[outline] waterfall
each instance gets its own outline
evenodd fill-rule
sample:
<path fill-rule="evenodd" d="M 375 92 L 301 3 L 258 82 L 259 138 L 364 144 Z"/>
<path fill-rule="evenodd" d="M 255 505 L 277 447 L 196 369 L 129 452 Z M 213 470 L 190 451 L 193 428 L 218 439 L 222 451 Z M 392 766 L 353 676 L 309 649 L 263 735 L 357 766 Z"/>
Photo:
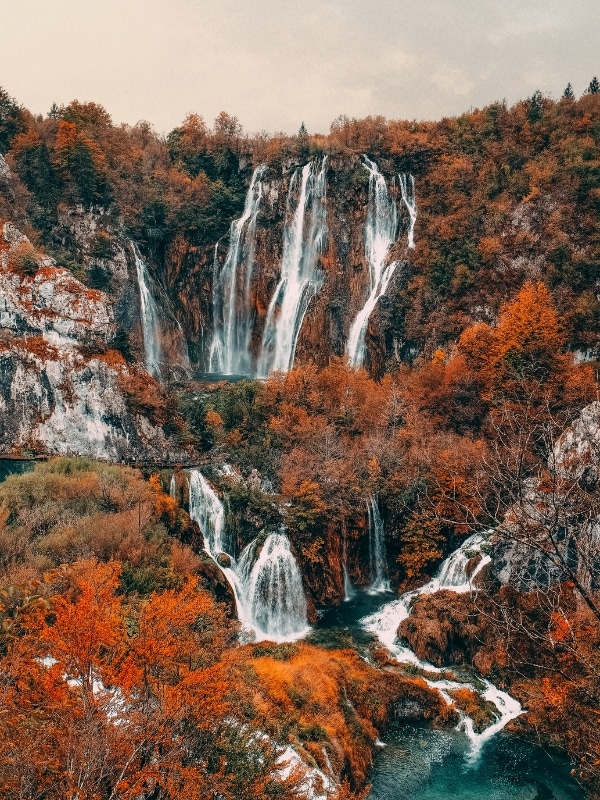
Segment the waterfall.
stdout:
<path fill-rule="evenodd" d="M 417 209 L 415 197 L 415 183 L 413 175 L 399 174 L 399 180 L 402 200 L 409 214 L 409 227 L 407 236 L 409 248 L 414 248 L 414 231 L 417 215 Z"/>
<path fill-rule="evenodd" d="M 219 498 L 201 472 L 191 469 L 189 483 L 189 505 L 190 517 L 197 522 L 204 537 L 205 548 L 210 555 L 214 556 L 226 551 L 224 540 L 225 526 L 225 516 L 223 506 Z"/>
<path fill-rule="evenodd" d="M 266 165 L 260 165 L 254 171 L 246 197 L 244 211 L 240 218 L 231 223 L 229 237 L 229 249 L 223 266 L 219 270 L 218 251 L 218 241 L 215 247 L 212 294 L 213 310 L 213 335 L 209 355 L 209 371 L 227 374 L 250 374 L 252 370 L 250 347 L 254 313 L 250 299 L 255 254 L 257 218 L 262 197 L 262 179 L 266 170 Z"/>
<path fill-rule="evenodd" d="M 375 593 L 390 591 L 390 586 L 388 576 L 384 526 L 381 518 L 377 501 L 374 497 L 370 497 L 367 502 L 369 529 L 369 547 L 370 563 L 372 582 L 369 591 Z"/>
<path fill-rule="evenodd" d="M 344 563 L 343 566 L 344 595 L 344 601 L 349 601 L 353 599 L 356 595 L 356 591 L 353 586 L 350 580 L 348 572 L 346 563 Z"/>
<path fill-rule="evenodd" d="M 256 560 L 247 578 L 247 595 L 246 608 L 257 635 L 257 639 L 266 639 L 278 641 L 287 641 L 299 638 L 308 632 L 307 609 L 301 575 L 286 535 L 281 531 L 268 535 Z"/>
<path fill-rule="evenodd" d="M 280 278 L 269 305 L 262 340 L 258 369 L 260 376 L 266 376 L 273 370 L 286 371 L 292 369 L 299 334 L 310 300 L 321 288 L 324 276 L 318 268 L 318 260 L 326 241 L 326 157 L 319 166 L 314 162 L 310 162 L 301 170 L 296 170 L 290 182 L 287 201 L 287 220 L 283 235 L 283 252 L 280 271 Z"/>
<path fill-rule="evenodd" d="M 177 490 L 176 485 L 175 474 L 173 473 L 171 477 L 169 489 L 169 494 L 171 498 L 176 499 L 177 497 Z"/>
<path fill-rule="evenodd" d="M 394 197 L 389 197 L 385 178 L 381 175 L 375 162 L 371 161 L 367 156 L 363 156 L 365 162 L 363 166 L 369 171 L 368 209 L 365 230 L 365 253 L 369 269 L 369 293 L 364 305 L 357 315 L 350 328 L 346 349 L 348 360 L 351 366 L 358 367 L 363 364 L 366 354 L 365 336 L 368 322 L 378 300 L 386 291 L 398 263 L 397 261 L 388 261 L 389 250 L 396 241 L 399 223 L 398 209 Z M 401 196 L 409 214 L 410 222 L 408 234 L 408 247 L 414 247 L 414 229 L 417 213 L 413 176 L 399 175 Z"/>
<path fill-rule="evenodd" d="M 429 673 L 443 673 L 444 669 L 419 660 L 411 649 L 397 641 L 397 630 L 400 623 L 410 616 L 413 604 L 419 596 L 432 594 L 442 589 L 459 593 L 472 591 L 474 578 L 491 559 L 484 554 L 469 578 L 465 567 L 474 553 L 482 553 L 483 536 L 476 534 L 467 540 L 443 562 L 436 577 L 420 588 L 404 594 L 375 613 L 361 620 L 363 627 L 376 635 L 397 661 L 414 665 Z M 459 712 L 461 718 L 458 727 L 465 732 L 471 743 L 471 760 L 475 760 L 481 751 L 483 744 L 510 721 L 523 713 L 520 703 L 485 679 L 477 679 L 477 684 L 444 679 L 436 680 L 424 678 L 427 683 L 438 691 L 448 704 L 454 704 L 449 691 L 466 688 L 477 691 L 497 707 L 497 720 L 480 733 L 475 731 L 473 720 L 463 712 Z"/>
<path fill-rule="evenodd" d="M 203 534 L 205 549 L 215 560 L 229 583 L 234 594 L 238 617 L 244 628 L 253 632 L 254 640 L 292 641 L 305 635 L 308 631 L 306 600 L 299 568 L 283 529 L 267 536 L 259 552 L 259 542 L 256 538 L 245 548 L 237 563 L 228 550 L 223 504 L 206 479 L 198 470 L 190 470 L 189 499 L 190 517 L 198 523 Z M 221 552 L 230 556 L 230 567 L 224 567 L 215 559 Z"/>
<path fill-rule="evenodd" d="M 153 377 L 160 378 L 160 367 L 162 358 L 161 351 L 161 335 L 158 308 L 150 291 L 147 267 L 136 244 L 130 241 L 135 261 L 140 297 L 141 320 L 146 369 Z"/>

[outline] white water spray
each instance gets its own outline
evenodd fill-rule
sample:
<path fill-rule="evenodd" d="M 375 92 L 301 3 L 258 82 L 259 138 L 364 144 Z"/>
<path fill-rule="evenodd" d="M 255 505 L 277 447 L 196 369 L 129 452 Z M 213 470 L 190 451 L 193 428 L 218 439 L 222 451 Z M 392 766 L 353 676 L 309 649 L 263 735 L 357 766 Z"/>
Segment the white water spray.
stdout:
<path fill-rule="evenodd" d="M 369 531 L 369 547 L 370 563 L 372 583 L 369 589 L 370 593 L 377 593 L 390 591 L 390 587 L 387 566 L 387 559 L 385 541 L 385 532 L 377 501 L 374 497 L 370 497 L 367 502 Z"/>
<path fill-rule="evenodd" d="M 369 293 L 365 303 L 357 315 L 350 329 L 346 349 L 349 365 L 356 367 L 362 366 L 366 355 L 365 335 L 369 319 L 380 297 L 384 295 L 398 263 L 388 259 L 389 252 L 397 237 L 399 224 L 398 210 L 395 198 L 389 196 L 386 181 L 379 171 L 377 165 L 364 155 L 364 167 L 369 171 L 369 189 L 367 218 L 365 228 L 365 253 L 369 268 Z M 413 176 L 400 175 L 400 185 L 401 195 L 410 217 L 408 236 L 408 247 L 414 247 L 414 229 L 417 212 L 414 188 L 414 180 Z"/>
<path fill-rule="evenodd" d="M 286 535 L 282 530 L 267 536 L 259 553 L 259 542 L 255 539 L 244 549 L 237 564 L 228 548 L 223 504 L 204 476 L 197 470 L 190 470 L 189 497 L 190 517 L 197 522 L 204 536 L 205 551 L 216 561 L 233 590 L 238 617 L 244 628 L 253 632 L 255 640 L 293 641 L 302 637 L 309 631 L 306 602 L 300 571 Z M 229 558 L 230 566 L 223 566 L 216 558 L 224 552 Z"/>
<path fill-rule="evenodd" d="M 269 305 L 262 340 L 262 344 L 258 367 L 259 374 L 265 378 L 272 370 L 289 371 L 293 365 L 298 338 L 308 306 L 312 298 L 321 288 L 324 277 L 317 264 L 326 240 L 326 157 L 319 167 L 316 162 L 307 163 L 302 170 L 296 170 L 290 182 L 287 201 L 288 221 L 285 226 L 283 237 L 283 252 L 279 280 Z"/>
<path fill-rule="evenodd" d="M 361 620 L 363 627 L 376 635 L 398 662 L 412 664 L 430 673 L 439 673 L 443 670 L 419 659 L 409 647 L 400 644 L 397 640 L 397 629 L 401 622 L 410 616 L 413 604 L 419 596 L 432 594 L 441 590 L 463 593 L 472 591 L 474 578 L 491 560 L 489 556 L 483 555 L 469 578 L 467 574 L 467 563 L 476 552 L 481 553 L 482 536 L 476 534 L 467 540 L 443 562 L 437 576 L 420 588 L 404 594 L 397 599 L 387 604 L 377 612 Z M 429 686 L 438 690 L 449 705 L 454 703 L 450 691 L 467 688 L 477 692 L 496 706 L 498 714 L 496 721 L 481 732 L 475 731 L 473 720 L 462 712 L 458 727 L 465 731 L 471 743 L 471 762 L 477 758 L 484 743 L 505 726 L 511 720 L 523 713 L 520 703 L 485 680 L 479 678 L 477 682 L 483 686 L 483 692 L 477 685 L 447 680 L 426 680 Z"/>
<path fill-rule="evenodd" d="M 254 171 L 246 197 L 243 215 L 231 224 L 229 236 L 229 249 L 223 266 L 219 270 L 218 251 L 218 241 L 215 250 L 212 294 L 213 300 L 213 335 L 209 356 L 209 371 L 227 374 L 250 374 L 252 370 L 250 347 L 254 314 L 251 302 L 251 288 L 254 269 L 257 219 L 263 192 L 262 179 L 266 170 L 266 165 L 260 165 Z"/>
<path fill-rule="evenodd" d="M 246 607 L 249 619 L 255 630 L 257 639 L 267 639 L 279 642 L 295 640 L 302 637 L 308 632 L 307 609 L 301 574 L 286 535 L 281 531 L 267 536 L 258 557 L 245 581 L 247 594 Z"/>
<path fill-rule="evenodd" d="M 130 241 L 134 257 L 140 296 L 140 304 L 142 331 L 146 369 L 154 377 L 160 377 L 160 367 L 162 358 L 161 347 L 161 333 L 158 309 L 149 287 L 149 281 L 147 267 L 136 244 Z"/>
<path fill-rule="evenodd" d="M 415 183 L 413 175 L 400 174 L 399 178 L 402 200 L 409 214 L 409 227 L 407 236 L 409 248 L 414 248 L 414 232 L 417 216 L 417 209 L 415 197 Z"/>
<path fill-rule="evenodd" d="M 225 515 L 223 506 L 219 498 L 206 479 L 199 470 L 191 470 L 189 482 L 189 501 L 190 517 L 198 523 L 204 538 L 205 548 L 210 555 L 214 557 L 226 551 L 224 540 L 225 524 Z"/>

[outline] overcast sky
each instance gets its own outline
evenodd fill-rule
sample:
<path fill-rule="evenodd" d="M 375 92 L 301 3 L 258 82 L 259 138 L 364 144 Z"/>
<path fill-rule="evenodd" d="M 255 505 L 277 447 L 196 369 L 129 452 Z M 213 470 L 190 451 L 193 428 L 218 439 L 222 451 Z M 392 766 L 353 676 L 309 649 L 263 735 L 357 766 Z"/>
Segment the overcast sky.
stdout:
<path fill-rule="evenodd" d="M 328 132 L 331 121 L 341 114 L 358 117 L 380 113 L 390 118 L 436 119 L 505 98 L 510 104 L 539 90 L 558 98 L 570 80 L 579 96 L 595 74 L 600 75 L 600 0 L 413 0 L 225 0 L 18 0 L 7 5 L 0 17 L 0 85 L 34 113 L 46 113 L 53 102 L 66 103 L 75 98 L 99 102 L 107 108 L 115 122 L 150 121 L 159 132 L 168 132 L 193 110 L 211 122 L 221 109 L 237 116 L 247 132 L 296 131 L 303 120 L 310 132 Z"/>

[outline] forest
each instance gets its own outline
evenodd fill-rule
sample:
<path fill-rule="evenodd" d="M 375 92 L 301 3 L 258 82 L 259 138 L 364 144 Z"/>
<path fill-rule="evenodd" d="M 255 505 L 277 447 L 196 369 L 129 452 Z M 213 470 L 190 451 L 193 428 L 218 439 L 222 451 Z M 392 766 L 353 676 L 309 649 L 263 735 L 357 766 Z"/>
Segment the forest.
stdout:
<path fill-rule="evenodd" d="M 21 303 L 17 324 L 0 316 L 0 435 L 4 456 L 41 458 L 34 469 L 0 482 L 0 727 L 5 745 L 0 757 L 0 794 L 9 799 L 301 798 L 355 800 L 368 796 L 374 750 L 390 724 L 401 717 L 441 730 L 472 723 L 476 738 L 503 716 L 478 687 L 486 680 L 523 707 L 506 725 L 513 737 L 567 754 L 572 780 L 591 798 L 600 797 L 600 394 L 600 92 L 596 78 L 578 100 L 568 86 L 559 101 L 537 93 L 509 108 L 504 101 L 436 122 L 337 118 L 327 135 L 246 135 L 235 117 L 222 111 L 211 127 L 195 113 L 163 137 L 146 122 L 117 126 L 97 103 L 75 101 L 35 117 L 0 87 L 0 275 Z M 327 211 L 327 236 L 314 249 L 319 275 L 300 315 L 289 369 L 259 370 L 289 237 L 294 186 L 309 164 L 320 165 L 327 192 L 312 201 L 313 228 L 321 207 Z M 247 637 L 252 591 L 264 605 L 273 599 L 252 577 L 282 530 L 301 581 L 308 637 Z M 347 354 L 348 329 L 364 301 L 371 262 L 362 238 L 369 227 L 374 181 L 370 162 L 378 168 L 397 225 L 381 266 L 397 265 L 364 326 L 364 363 L 352 365 Z M 230 301 L 244 320 L 248 374 L 227 376 L 209 367 L 219 317 L 214 288 L 231 264 L 237 234 L 248 290 Z M 351 601 L 350 591 L 391 604 L 411 595 L 407 615 L 393 624 L 394 647 L 409 648 L 415 659 L 405 661 L 380 638 L 318 638 L 328 614 Z M 135 450 L 90 449 L 61 432 L 40 438 L 58 404 L 81 428 L 119 432 Z M 60 329 L 61 309 L 35 299 L 33 287 L 64 278 L 82 308 Z M 18 439 L 8 416 L 16 391 L 33 410 L 26 437 Z M 458 552 L 464 554 L 464 580 L 425 590 Z M 154 298 L 155 361 L 149 358 L 148 305 L 141 288 L 142 263 Z M 121 404 L 91 415 L 103 375 Z M 414 209 L 403 194 L 403 176 L 412 178 Z M 247 201 L 257 180 L 261 183 L 252 218 Z M 255 225 L 251 246 L 238 220 Z M 449 681 L 449 701 L 434 684 Z M 201 470 L 202 498 L 192 475 Z"/>

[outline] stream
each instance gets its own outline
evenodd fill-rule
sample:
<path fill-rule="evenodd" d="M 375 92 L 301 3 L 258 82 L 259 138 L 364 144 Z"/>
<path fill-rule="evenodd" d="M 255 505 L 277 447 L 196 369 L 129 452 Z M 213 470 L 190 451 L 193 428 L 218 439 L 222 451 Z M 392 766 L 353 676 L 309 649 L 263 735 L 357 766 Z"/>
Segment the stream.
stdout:
<path fill-rule="evenodd" d="M 398 662 L 422 673 L 422 678 L 451 705 L 453 690 L 469 688 L 496 706 L 495 719 L 482 731 L 477 731 L 471 717 L 457 709 L 460 719 L 454 730 L 396 722 L 384 734 L 385 741 L 377 750 L 371 776 L 370 800 L 468 800 L 472 798 L 512 800 L 567 800 L 585 797 L 571 776 L 567 759 L 509 735 L 504 729 L 509 722 L 525 712 L 517 700 L 465 667 L 453 667 L 451 672 L 419 660 L 414 652 L 395 638 L 399 623 L 410 616 L 415 599 L 442 590 L 467 594 L 477 573 L 491 560 L 486 553 L 486 535 L 474 534 L 444 561 L 435 577 L 419 588 L 399 596 L 390 591 L 385 566 L 385 535 L 375 498 L 369 500 L 370 555 L 372 580 L 370 588 L 352 587 L 345 570 L 345 602 L 324 612 L 314 626 L 308 626 L 301 574 L 284 528 L 249 543 L 236 562 L 226 529 L 224 507 L 211 485 L 197 469 L 189 473 L 190 513 L 204 533 L 206 551 L 216 560 L 234 591 L 239 619 L 253 639 L 282 642 L 303 639 L 320 648 L 353 648 L 366 660 L 370 660 L 370 646 L 378 640 Z"/>
<path fill-rule="evenodd" d="M 436 729 L 426 725 L 398 721 L 391 725 L 382 735 L 385 745 L 376 751 L 370 778 L 372 788 L 367 800 L 584 800 L 584 792 L 571 777 L 569 760 L 561 753 L 545 751 L 542 747 L 521 740 L 502 730 L 483 743 L 477 758 L 473 759 L 473 744 L 464 731 Z M 375 635 L 365 627 L 365 619 L 372 618 L 397 600 L 393 593 L 371 594 L 361 588 L 352 599 L 326 612 L 306 638 L 309 643 L 326 648 L 354 648 L 365 658 Z M 468 681 L 468 675 L 454 668 L 454 673 Z"/>

